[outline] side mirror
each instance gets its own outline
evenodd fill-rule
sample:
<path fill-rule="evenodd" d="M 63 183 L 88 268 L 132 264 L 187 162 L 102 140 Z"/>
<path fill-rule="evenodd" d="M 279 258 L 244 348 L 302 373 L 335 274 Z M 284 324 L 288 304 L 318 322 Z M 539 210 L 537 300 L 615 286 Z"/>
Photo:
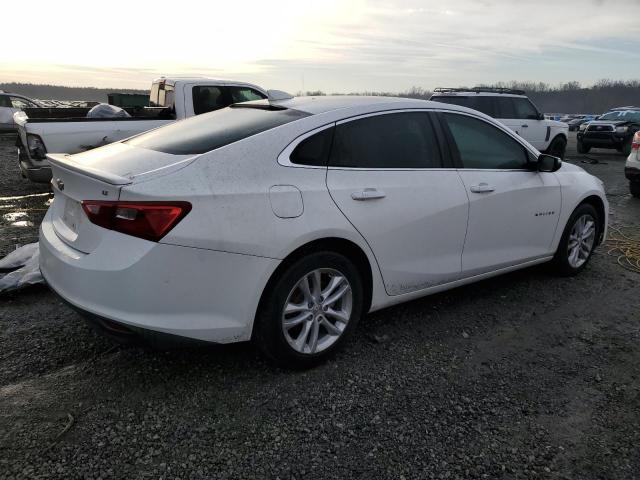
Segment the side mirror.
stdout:
<path fill-rule="evenodd" d="M 554 172 L 560 169 L 562 162 L 560 158 L 550 155 L 546 154 L 542 154 L 538 157 L 537 166 L 537 170 L 540 172 Z"/>
<path fill-rule="evenodd" d="M 545 117 L 543 113 L 538 113 L 537 120 L 545 120 Z"/>

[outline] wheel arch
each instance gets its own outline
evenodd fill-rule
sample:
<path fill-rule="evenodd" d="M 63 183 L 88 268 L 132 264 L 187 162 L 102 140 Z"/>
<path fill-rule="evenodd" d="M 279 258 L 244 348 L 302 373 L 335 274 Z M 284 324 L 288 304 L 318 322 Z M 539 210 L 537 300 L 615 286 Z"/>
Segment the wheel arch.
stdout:
<path fill-rule="evenodd" d="M 364 300 L 363 313 L 368 312 L 372 304 L 374 266 L 365 252 L 361 247 L 354 242 L 340 237 L 326 237 L 310 241 L 298 247 L 292 251 L 283 259 L 270 276 L 261 294 L 255 314 L 256 319 L 260 311 L 265 300 L 266 296 L 283 271 L 299 259 L 309 254 L 324 251 L 328 251 L 341 254 L 353 262 L 360 273 L 363 281 Z"/>

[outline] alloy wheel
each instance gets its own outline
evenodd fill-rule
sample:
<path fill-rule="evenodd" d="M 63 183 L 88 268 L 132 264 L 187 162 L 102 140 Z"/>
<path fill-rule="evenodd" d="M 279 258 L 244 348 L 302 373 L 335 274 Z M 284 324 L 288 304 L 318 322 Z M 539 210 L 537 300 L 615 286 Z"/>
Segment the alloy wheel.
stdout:
<path fill-rule="evenodd" d="M 284 335 L 288 343 L 296 352 L 304 354 L 315 354 L 327 349 L 337 341 L 343 333 L 350 319 L 353 307 L 353 294 L 351 286 L 345 275 L 334 269 L 321 268 L 312 271 L 304 275 L 295 285 L 290 292 L 285 302 L 281 318 Z"/>
<path fill-rule="evenodd" d="M 595 220 L 590 214 L 584 214 L 577 218 L 569 235 L 567 252 L 568 258 L 568 263 L 574 268 L 580 268 L 589 258 L 595 242 L 596 227 Z"/>

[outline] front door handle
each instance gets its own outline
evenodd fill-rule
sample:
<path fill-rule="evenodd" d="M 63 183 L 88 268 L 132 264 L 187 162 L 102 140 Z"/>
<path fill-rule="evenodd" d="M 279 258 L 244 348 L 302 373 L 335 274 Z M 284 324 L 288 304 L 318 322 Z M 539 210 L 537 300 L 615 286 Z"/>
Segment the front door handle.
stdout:
<path fill-rule="evenodd" d="M 470 191 L 474 193 L 488 193 L 492 192 L 496 189 L 495 188 L 486 183 L 482 182 L 482 183 L 470 187 Z"/>
<path fill-rule="evenodd" d="M 385 198 L 386 196 L 384 192 L 375 188 L 365 188 L 364 190 L 353 192 L 351 196 L 353 200 L 360 201 L 368 200 L 379 199 Z"/>
<path fill-rule="evenodd" d="M 524 124 L 520 126 L 523 128 L 528 128 L 528 124 Z"/>

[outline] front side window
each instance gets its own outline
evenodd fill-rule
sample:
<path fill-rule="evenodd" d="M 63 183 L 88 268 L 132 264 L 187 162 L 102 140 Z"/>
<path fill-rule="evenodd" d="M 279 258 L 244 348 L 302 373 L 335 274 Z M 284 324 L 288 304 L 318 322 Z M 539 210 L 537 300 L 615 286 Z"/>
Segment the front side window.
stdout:
<path fill-rule="evenodd" d="M 330 166 L 373 169 L 382 168 L 438 168 L 442 166 L 439 148 L 428 114 L 424 112 L 407 112 L 405 113 L 381 114 L 344 123 L 336 126 L 330 160 Z"/>
<path fill-rule="evenodd" d="M 233 103 L 238 103 L 256 100 L 261 100 L 267 98 L 263 94 L 256 90 L 248 87 L 233 87 L 228 87 L 231 94 Z"/>
<path fill-rule="evenodd" d="M 213 111 L 229 106 L 233 102 L 229 99 L 227 94 L 222 87 L 214 86 L 193 86 L 192 93 L 194 112 L 197 115 Z"/>
<path fill-rule="evenodd" d="M 513 98 L 513 102 L 515 107 L 516 113 L 517 118 L 522 119 L 530 119 L 534 120 L 538 119 L 538 111 L 528 99 L 524 98 Z"/>
<path fill-rule="evenodd" d="M 451 133 L 461 161 L 464 168 L 477 169 L 525 169 L 528 165 L 528 155 L 523 145 L 496 127 L 484 121 L 464 115 L 444 113 L 444 117 Z"/>
<path fill-rule="evenodd" d="M 310 114 L 291 109 L 270 109 L 268 105 L 261 106 L 254 108 L 244 107 L 240 105 L 226 108 L 180 121 L 143 133 L 125 141 L 128 145 L 178 155 L 201 154 L 257 134 L 276 127 L 305 117 Z"/>

